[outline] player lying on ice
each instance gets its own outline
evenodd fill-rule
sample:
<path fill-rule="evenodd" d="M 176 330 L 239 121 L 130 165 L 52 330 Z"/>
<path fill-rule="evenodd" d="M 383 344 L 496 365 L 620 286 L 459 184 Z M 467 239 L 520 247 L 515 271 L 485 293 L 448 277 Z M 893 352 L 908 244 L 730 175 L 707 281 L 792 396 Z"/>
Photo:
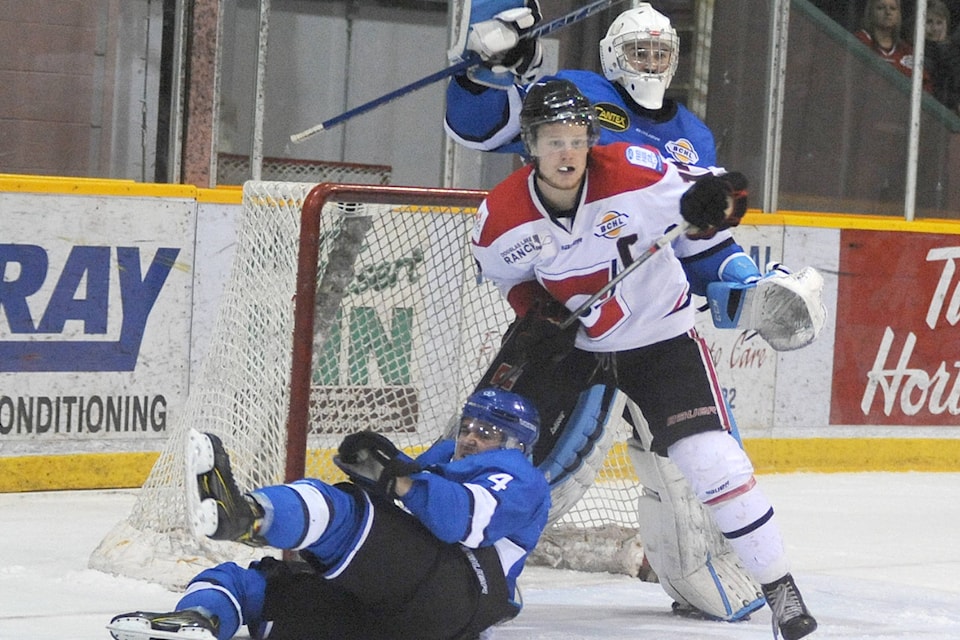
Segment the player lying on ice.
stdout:
<path fill-rule="evenodd" d="M 467 398 L 456 431 L 413 460 L 373 431 L 344 437 L 336 461 L 354 482 L 332 485 L 311 478 L 241 494 L 233 482 L 228 456 L 216 436 L 192 432 L 187 458 L 188 476 L 197 478 L 189 510 L 195 530 L 212 538 L 298 550 L 303 561 L 280 561 L 267 557 L 245 569 L 229 562 L 197 574 L 172 613 L 133 612 L 114 617 L 108 627 L 116 640 L 155 638 L 228 640 L 245 624 L 252 638 L 278 640 L 475 639 L 493 625 L 516 616 L 521 606 L 515 596 L 515 582 L 546 524 L 549 507 L 549 486 L 527 457 L 538 437 L 539 417 L 531 402 L 501 389 L 483 389 Z"/>
<path fill-rule="evenodd" d="M 706 293 L 712 304 L 723 302 L 720 316 L 747 314 L 764 337 L 783 348 L 795 348 L 812 340 L 823 324 L 819 274 L 807 272 L 798 280 L 776 271 L 763 278 L 729 233 L 746 211 L 746 178 L 740 174 L 669 163 L 652 147 L 619 143 L 597 147 L 597 113 L 587 98 L 569 80 L 550 79 L 531 86 L 520 113 L 521 134 L 530 164 L 514 172 L 492 190 L 479 208 L 471 240 L 473 253 L 483 277 L 498 287 L 521 319 L 511 329 L 485 380 L 506 385 L 535 403 L 545 426 L 542 440 L 556 439 L 555 428 L 570 413 L 546 463 L 539 463 L 553 485 L 554 503 L 569 501 L 558 478 L 584 461 L 576 458 L 586 448 L 572 443 L 570 456 L 564 458 L 564 438 L 592 421 L 578 418 L 584 399 L 598 389 L 622 392 L 638 410 L 630 453 L 645 490 L 640 506 L 642 542 L 660 562 L 670 566 L 671 592 L 719 610 L 760 605 L 764 600 L 736 581 L 739 564 L 759 585 L 773 613 L 774 631 L 788 640 L 802 638 L 816 629 L 792 576 L 772 506 L 756 484 L 750 459 L 728 431 L 729 424 L 707 345 L 695 332 L 691 290 Z M 696 545 L 705 518 L 719 529 L 735 557 L 686 557 L 685 541 Z M 622 271 L 624 278 L 594 303 L 588 301 Z M 681 498 L 692 488 L 692 502 L 707 507 L 704 519 Z M 558 327 L 572 312 L 579 315 L 567 332 Z M 511 347 L 524 365 L 511 370 Z M 578 441 L 589 442 L 598 435 L 584 432 Z M 731 594 L 745 599 L 728 603 Z"/>

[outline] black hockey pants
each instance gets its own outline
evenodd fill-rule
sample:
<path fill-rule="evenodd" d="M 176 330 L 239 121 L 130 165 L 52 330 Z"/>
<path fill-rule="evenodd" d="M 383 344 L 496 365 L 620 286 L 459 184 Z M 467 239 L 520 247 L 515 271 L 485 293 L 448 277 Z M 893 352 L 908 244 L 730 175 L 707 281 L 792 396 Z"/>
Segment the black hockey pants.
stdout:
<path fill-rule="evenodd" d="M 304 552 L 305 562 L 283 562 L 267 558 L 256 567 L 268 577 L 263 617 L 274 622 L 268 640 L 432 640 L 467 640 L 477 638 L 484 629 L 517 614 L 518 608 L 508 601 L 506 582 L 494 547 L 472 550 L 439 541 L 417 519 L 385 499 L 371 496 L 374 504 L 373 524 L 368 535 L 345 570 L 334 578 L 326 578 L 312 556 Z"/>

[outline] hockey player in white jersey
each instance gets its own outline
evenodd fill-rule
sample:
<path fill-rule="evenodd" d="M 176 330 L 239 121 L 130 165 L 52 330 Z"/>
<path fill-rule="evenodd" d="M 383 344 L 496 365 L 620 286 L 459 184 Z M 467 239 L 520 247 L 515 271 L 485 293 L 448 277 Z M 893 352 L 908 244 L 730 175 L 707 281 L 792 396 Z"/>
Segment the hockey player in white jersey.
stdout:
<path fill-rule="evenodd" d="M 470 243 L 483 277 L 495 283 L 520 318 L 554 300 L 573 312 L 674 226 L 688 224 L 691 229 L 667 244 L 581 315 L 573 347 L 548 374 L 522 375 L 513 389 L 536 402 L 544 425 L 552 425 L 571 399 L 597 384 L 619 389 L 640 409 L 650 436 L 636 433 L 654 455 L 670 458 L 705 506 L 749 574 L 758 582 L 773 612 L 774 630 L 788 640 L 798 640 L 817 628 L 792 577 L 773 508 L 756 483 L 750 459 L 727 430 L 729 423 L 708 348 L 695 331 L 691 292 L 703 292 L 711 281 L 737 280 L 744 256 L 727 229 L 738 224 L 746 209 L 745 178 L 739 174 L 693 168 L 666 162 L 654 147 L 620 143 L 597 147 L 596 113 L 588 99 L 568 80 L 546 80 L 532 86 L 521 110 L 521 133 L 530 165 L 516 171 L 492 190 L 480 207 Z"/>
<path fill-rule="evenodd" d="M 553 78 L 572 81 L 597 111 L 598 145 L 619 142 L 653 146 L 665 157 L 683 164 L 708 167 L 717 163 L 713 134 L 692 112 L 666 95 L 679 61 L 679 38 L 669 19 L 647 3 L 638 3 L 615 18 L 599 45 L 603 76 L 589 71 L 561 70 Z M 629 446 L 631 459 L 645 489 L 638 513 L 645 555 L 666 592 L 674 599 L 674 612 L 736 622 L 764 603 L 757 587 L 691 493 L 673 464 L 637 446 Z M 471 26 L 453 46 L 448 55 L 454 60 L 471 51 L 485 62 L 452 79 L 447 90 L 445 129 L 453 139 L 472 149 L 522 153 L 520 113 L 524 95 L 539 72 L 541 49 L 535 38 L 521 38 L 541 18 L 538 0 L 475 0 L 469 4 Z M 589 487 L 612 440 L 611 407 L 621 400 L 596 388 L 573 405 L 555 409 L 558 422 L 543 436 L 534 460 L 550 477 L 554 500 L 551 521 L 561 517 Z M 819 303 L 814 299 L 787 295 L 788 304 L 809 312 L 806 334 L 781 330 L 776 338 L 757 324 L 759 314 L 773 322 L 769 310 L 779 305 L 745 304 L 764 275 L 730 238 L 724 236 L 713 263 L 683 264 L 694 292 L 715 294 L 708 298 L 716 327 L 753 327 L 777 349 L 799 348 L 815 334 Z M 791 286 L 809 292 L 808 298 L 817 298 L 818 273 L 764 281 L 782 295 Z M 531 355 L 507 342 L 481 385 L 491 381 L 504 361 L 528 359 Z M 525 343 L 545 325 L 527 317 L 507 335 L 521 334 Z M 632 406 L 625 415 L 643 437 L 630 445 L 649 439 L 644 418 Z M 723 262 L 722 282 L 708 284 L 701 276 L 705 264 L 717 267 Z M 727 422 L 736 436 L 736 422 L 727 407 L 722 407 Z M 541 338 L 541 352 L 553 347 Z M 528 372 L 527 382 L 542 376 Z"/>
<path fill-rule="evenodd" d="M 597 109 L 600 138 L 598 143 L 627 142 L 654 146 L 667 158 L 686 164 L 708 167 L 716 164 L 716 149 L 712 132 L 701 120 L 681 103 L 666 96 L 679 62 L 679 37 L 668 17 L 657 11 L 648 3 L 641 3 L 616 17 L 598 46 L 603 75 L 583 70 L 560 69 L 554 77 L 572 81 Z M 485 62 L 451 79 L 446 92 L 445 129 L 452 138 L 466 147 L 487 151 L 522 153 L 519 118 L 520 105 L 529 84 L 536 79 L 542 60 L 540 43 L 535 39 L 520 39 L 540 18 L 539 0 L 474 0 L 471 5 L 473 26 L 460 46 L 449 51 L 450 59 L 457 59 L 467 52 L 476 52 Z"/>
<path fill-rule="evenodd" d="M 413 460 L 380 435 L 369 431 L 346 436 L 335 460 L 354 482 L 335 485 L 308 479 L 242 494 L 234 484 L 227 455 L 216 436 L 192 432 L 188 458 L 190 518 L 196 533 L 214 538 L 298 550 L 303 562 L 264 558 L 245 569 L 229 562 L 204 571 L 194 578 L 172 613 L 134 612 L 115 616 L 107 627 L 115 639 L 173 638 L 183 640 L 228 640 L 245 624 L 252 638 L 278 640 L 477 639 L 488 627 L 516 616 L 520 609 L 515 582 L 546 524 L 550 498 L 547 483 L 528 458 L 540 430 L 537 411 L 527 399 L 500 389 L 484 389 L 470 395 L 451 434 Z"/>

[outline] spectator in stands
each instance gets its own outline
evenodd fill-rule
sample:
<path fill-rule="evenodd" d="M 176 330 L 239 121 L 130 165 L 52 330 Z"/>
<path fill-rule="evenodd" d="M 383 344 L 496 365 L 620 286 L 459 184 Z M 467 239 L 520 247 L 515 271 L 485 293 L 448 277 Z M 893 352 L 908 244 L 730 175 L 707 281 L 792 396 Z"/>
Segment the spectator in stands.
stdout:
<path fill-rule="evenodd" d="M 867 0 L 864 10 L 862 28 L 854 33 L 858 39 L 907 77 L 911 77 L 914 66 L 914 47 L 902 37 L 902 9 L 900 0 Z M 924 89 L 933 92 L 928 74 L 924 70 Z"/>
<path fill-rule="evenodd" d="M 933 95 L 948 108 L 957 113 L 960 108 L 960 44 L 950 39 L 951 12 L 943 0 L 928 0 L 925 29 L 924 65 L 930 77 Z"/>

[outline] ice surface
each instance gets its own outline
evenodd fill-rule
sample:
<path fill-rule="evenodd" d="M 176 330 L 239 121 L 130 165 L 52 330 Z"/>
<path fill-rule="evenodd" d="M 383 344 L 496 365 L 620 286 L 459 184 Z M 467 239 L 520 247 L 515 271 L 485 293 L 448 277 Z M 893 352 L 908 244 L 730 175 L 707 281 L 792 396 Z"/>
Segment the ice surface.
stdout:
<path fill-rule="evenodd" d="M 896 639 L 923 640 L 960 638 L 960 499 L 960 473 L 766 474 L 758 480 L 773 502 L 786 539 L 796 579 L 821 627 L 810 639 Z M 169 610 L 179 595 L 153 584 L 109 575 L 86 568 L 89 554 L 111 527 L 128 513 L 134 502 L 135 491 L 84 491 L 13 494 L 0 494 L 0 640 L 110 640 L 104 626 L 114 614 L 138 609 Z M 748 640 L 772 638 L 768 610 L 757 611 L 749 621 L 734 624 L 681 619 L 670 614 L 670 600 L 657 585 L 618 575 L 581 573 L 528 566 L 520 581 L 526 607 L 517 619 L 495 630 L 495 639 L 590 639 L 687 640 L 725 638 Z"/>

